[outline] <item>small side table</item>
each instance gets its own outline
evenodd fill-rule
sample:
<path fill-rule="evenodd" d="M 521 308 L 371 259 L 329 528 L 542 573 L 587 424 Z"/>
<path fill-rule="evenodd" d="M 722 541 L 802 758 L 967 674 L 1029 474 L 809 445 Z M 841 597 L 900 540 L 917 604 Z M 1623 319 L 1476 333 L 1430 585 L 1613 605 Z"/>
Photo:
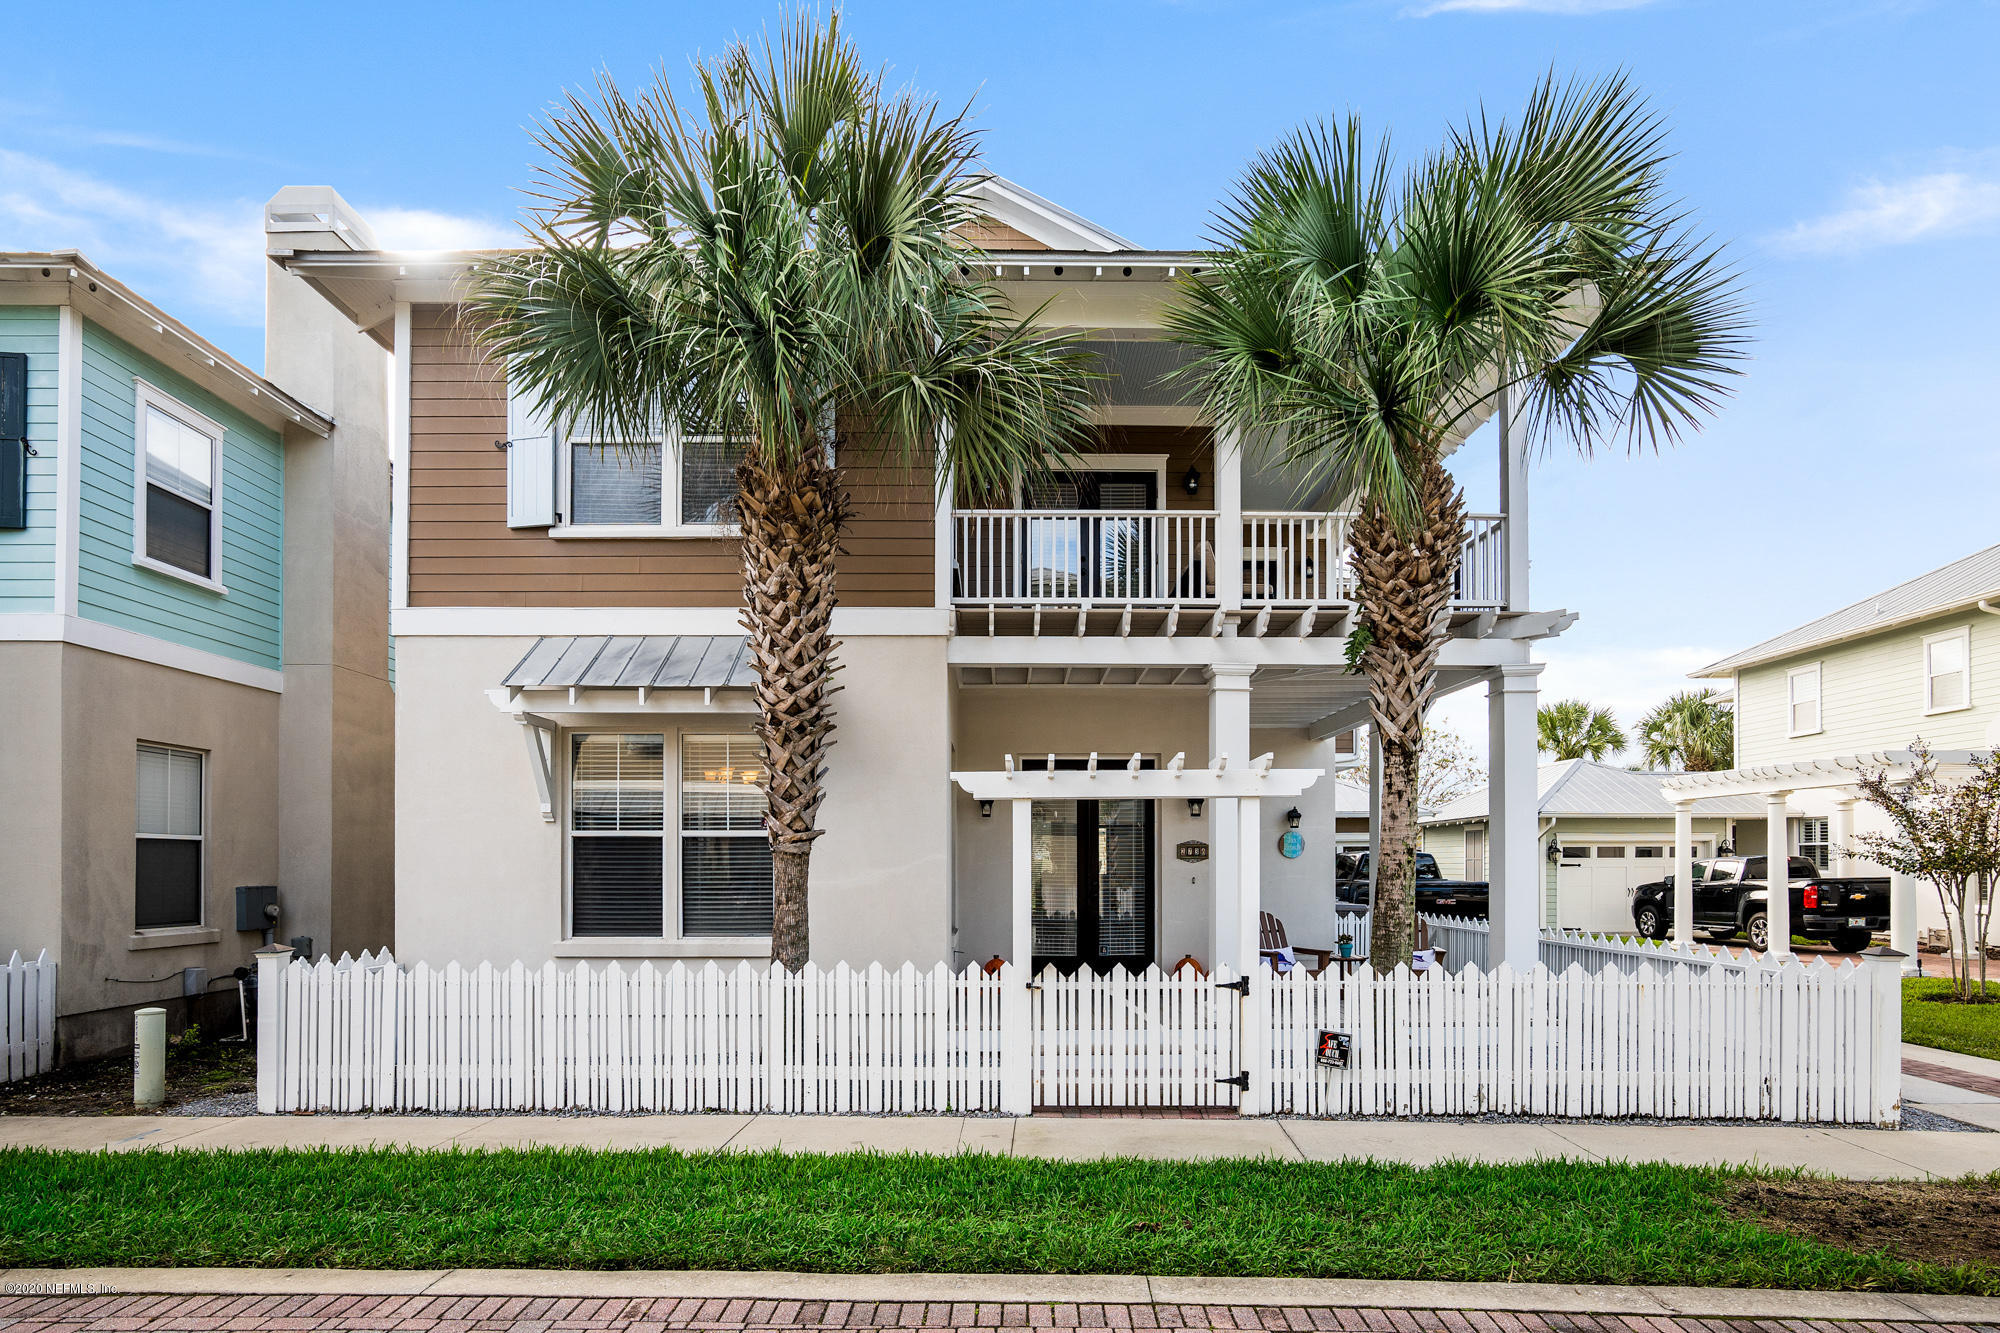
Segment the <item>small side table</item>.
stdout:
<path fill-rule="evenodd" d="M 1342 980 L 1352 976 L 1355 967 L 1368 961 L 1367 955 L 1353 955 L 1342 957 L 1336 955 L 1327 960 L 1327 967 L 1337 967 Z M 1328 970 L 1322 967 L 1321 973 Z"/>

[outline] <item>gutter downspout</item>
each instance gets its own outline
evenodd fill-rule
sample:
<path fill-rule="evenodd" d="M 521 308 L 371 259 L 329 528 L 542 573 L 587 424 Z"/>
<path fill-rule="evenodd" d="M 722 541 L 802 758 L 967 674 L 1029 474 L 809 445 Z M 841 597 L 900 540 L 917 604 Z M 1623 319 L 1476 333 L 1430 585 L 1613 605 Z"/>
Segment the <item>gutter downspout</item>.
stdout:
<path fill-rule="evenodd" d="M 1982 598 L 1977 601 L 1976 605 L 1979 610 L 1990 615 L 2000 616 L 2000 607 L 1996 607 L 1987 599 Z"/>

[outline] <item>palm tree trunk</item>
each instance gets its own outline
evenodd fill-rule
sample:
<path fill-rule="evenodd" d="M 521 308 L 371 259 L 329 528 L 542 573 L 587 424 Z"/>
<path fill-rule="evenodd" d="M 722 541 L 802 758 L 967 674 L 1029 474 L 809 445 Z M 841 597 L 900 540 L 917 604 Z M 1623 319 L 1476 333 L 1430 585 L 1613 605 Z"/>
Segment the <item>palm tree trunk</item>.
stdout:
<path fill-rule="evenodd" d="M 809 957 L 808 883 L 811 848 L 819 833 L 815 816 L 824 796 L 825 760 L 831 745 L 834 650 L 830 629 L 836 594 L 835 563 L 847 505 L 837 471 L 817 449 L 805 448 L 796 460 L 774 464 L 752 453 L 737 467 L 738 497 L 745 584 L 744 622 L 757 672 L 758 735 L 763 747 L 774 882 L 772 958 L 793 972 L 803 968 Z"/>
<path fill-rule="evenodd" d="M 1378 973 L 1409 963 L 1415 936 L 1414 874 L 1418 835 L 1418 794 L 1423 722 L 1435 688 L 1435 665 L 1444 639 L 1443 617 L 1453 594 L 1463 539 L 1464 507 L 1460 491 L 1438 459 L 1425 461 L 1417 479 L 1421 518 L 1414 532 L 1401 532 L 1379 505 L 1366 506 L 1351 528 L 1359 615 L 1370 636 L 1360 664 L 1370 686 L 1372 722 L 1382 749 L 1382 782 L 1378 797 L 1379 853 L 1374 866 L 1372 958 Z"/>

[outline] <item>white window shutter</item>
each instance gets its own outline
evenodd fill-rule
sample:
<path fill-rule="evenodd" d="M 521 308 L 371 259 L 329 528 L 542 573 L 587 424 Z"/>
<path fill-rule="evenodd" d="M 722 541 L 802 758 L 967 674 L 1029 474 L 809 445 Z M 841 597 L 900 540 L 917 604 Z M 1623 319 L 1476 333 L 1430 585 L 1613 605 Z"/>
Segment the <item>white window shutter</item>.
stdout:
<path fill-rule="evenodd" d="M 508 392 L 507 431 L 508 527 L 513 528 L 549 527 L 556 523 L 557 443 L 551 417 L 538 398 L 516 385 L 510 377 Z"/>

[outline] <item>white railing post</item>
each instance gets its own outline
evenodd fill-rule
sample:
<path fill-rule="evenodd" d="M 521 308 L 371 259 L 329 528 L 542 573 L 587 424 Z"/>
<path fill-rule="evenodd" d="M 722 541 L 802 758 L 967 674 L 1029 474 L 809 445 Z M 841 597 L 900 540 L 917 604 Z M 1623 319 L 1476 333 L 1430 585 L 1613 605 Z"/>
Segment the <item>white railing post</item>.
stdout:
<path fill-rule="evenodd" d="M 257 1085 L 258 1109 L 261 1114 L 275 1114 L 279 1109 L 285 1025 L 284 972 L 293 955 L 290 947 L 275 942 L 256 951 L 258 1004 L 257 1047 Z"/>
<path fill-rule="evenodd" d="M 1244 594 L 1242 482 L 1243 450 L 1239 433 L 1229 429 L 1218 429 L 1214 437 L 1214 457 L 1217 518 L 1215 583 L 1220 606 L 1225 610 L 1240 609 Z"/>
<path fill-rule="evenodd" d="M 1501 522 L 1500 527 L 1504 572 L 1498 598 L 1506 610 L 1529 611 L 1529 552 L 1528 537 L 1529 513 L 1527 451 L 1513 429 L 1511 394 L 1503 390 L 1500 397 L 1498 438 Z"/>
<path fill-rule="evenodd" d="M 1904 955 L 1892 948 L 1876 947 L 1865 950 L 1862 956 L 1873 988 L 1869 1019 L 1872 1024 L 1871 1101 L 1872 1119 L 1878 1127 L 1895 1128 L 1901 1123 L 1902 978 Z"/>

